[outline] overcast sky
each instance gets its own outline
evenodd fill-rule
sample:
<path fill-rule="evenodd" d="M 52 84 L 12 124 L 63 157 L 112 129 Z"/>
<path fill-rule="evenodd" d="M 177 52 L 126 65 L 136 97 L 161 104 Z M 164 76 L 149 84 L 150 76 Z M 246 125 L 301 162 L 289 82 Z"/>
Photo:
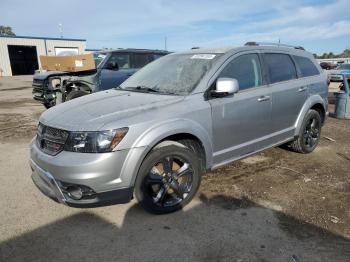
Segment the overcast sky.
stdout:
<path fill-rule="evenodd" d="M 11 26 L 17 35 L 59 37 L 60 35 L 58 24 L 62 23 L 64 37 L 87 39 L 87 48 L 118 47 L 151 48 L 164 49 L 164 38 L 167 37 L 168 49 L 175 51 L 183 50 L 196 46 L 204 47 L 237 45 L 241 45 L 248 41 L 282 42 L 306 47 L 309 51 L 319 53 L 332 51 L 336 53 L 350 47 L 350 5 L 349 0 L 282 0 L 278 1 L 260 0 L 197 0 L 129 0 L 121 1 L 57 0 L 53 1 L 43 0 L 20 1 L 16 0 L 0 0 L 0 25 L 6 25 Z"/>

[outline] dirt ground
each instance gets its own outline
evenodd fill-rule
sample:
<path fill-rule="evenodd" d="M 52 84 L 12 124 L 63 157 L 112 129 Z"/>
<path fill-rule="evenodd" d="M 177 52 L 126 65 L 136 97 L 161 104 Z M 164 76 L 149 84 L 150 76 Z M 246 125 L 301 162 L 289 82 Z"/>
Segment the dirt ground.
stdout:
<path fill-rule="evenodd" d="M 158 261 L 162 260 L 175 261 L 350 261 L 350 120 L 341 120 L 329 117 L 322 131 L 322 138 L 315 152 L 307 155 L 297 154 L 281 148 L 275 148 L 226 166 L 205 176 L 197 196 L 184 211 L 162 216 L 155 216 L 145 213 L 134 200 L 130 204 L 92 209 L 75 209 L 57 204 L 43 196 L 31 182 L 28 161 L 28 145 L 34 134 L 39 116 L 46 109 L 31 98 L 31 77 L 0 78 L 0 261 L 117 261 Z M 331 92 L 336 90 L 336 85 L 332 84 Z M 335 110 L 331 104 L 329 111 Z"/>

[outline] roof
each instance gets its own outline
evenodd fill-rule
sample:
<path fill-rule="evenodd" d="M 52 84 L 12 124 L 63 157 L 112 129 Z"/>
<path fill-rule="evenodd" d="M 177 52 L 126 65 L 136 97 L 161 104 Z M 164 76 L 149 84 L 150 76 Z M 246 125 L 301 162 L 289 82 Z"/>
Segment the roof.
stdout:
<path fill-rule="evenodd" d="M 166 54 L 170 53 L 169 51 L 156 49 L 144 49 L 126 48 L 117 48 L 119 49 L 100 50 L 101 53 L 118 52 L 125 52 L 142 53 L 162 53 Z"/>
<path fill-rule="evenodd" d="M 189 50 L 181 51 L 183 52 L 179 52 L 176 54 L 196 54 L 200 53 L 217 54 L 223 54 L 230 53 L 230 54 L 243 51 L 258 50 L 265 50 L 281 51 L 294 54 L 310 53 L 299 47 L 295 47 L 291 46 L 283 45 L 278 46 L 278 44 L 274 45 L 270 44 L 261 44 L 259 45 L 253 45 L 235 46 L 231 46 L 219 48 L 200 48 L 196 47 Z"/>
<path fill-rule="evenodd" d="M 0 35 L 1 38 L 15 38 L 28 39 L 32 39 L 49 40 L 54 40 L 71 41 L 86 41 L 86 39 L 67 38 L 61 38 L 45 37 L 29 36 L 12 36 Z"/>

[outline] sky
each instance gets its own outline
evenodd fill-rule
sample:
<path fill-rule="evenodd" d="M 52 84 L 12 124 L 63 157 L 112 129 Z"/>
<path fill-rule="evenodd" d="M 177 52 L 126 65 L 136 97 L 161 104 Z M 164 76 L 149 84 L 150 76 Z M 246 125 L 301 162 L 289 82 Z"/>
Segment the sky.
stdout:
<path fill-rule="evenodd" d="M 60 37 L 59 24 L 62 24 L 63 37 L 68 38 L 81 38 L 87 40 L 87 48 L 141 48 L 164 49 L 166 37 L 168 50 L 175 51 L 185 50 L 194 47 L 212 47 L 235 46 L 243 45 L 246 41 L 269 42 L 278 42 L 303 46 L 312 53 L 334 52 L 339 53 L 350 46 L 350 4 L 349 0 L 239 0 L 133 0 L 115 1 L 65 0 L 33 0 L 29 1 L 7 0 L 0 0 L 0 25 L 11 26 L 17 35 L 32 36 Z"/>

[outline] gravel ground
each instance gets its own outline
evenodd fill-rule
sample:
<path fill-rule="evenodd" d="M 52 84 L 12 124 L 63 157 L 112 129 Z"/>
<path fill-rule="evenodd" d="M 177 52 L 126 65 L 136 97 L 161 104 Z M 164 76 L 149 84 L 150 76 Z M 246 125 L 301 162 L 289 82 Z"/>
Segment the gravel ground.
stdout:
<path fill-rule="evenodd" d="M 35 132 L 38 118 L 45 108 L 31 99 L 31 77 L 0 78 L 0 261 L 136 261 L 299 261 L 350 261 L 350 131 L 350 121 L 329 118 L 323 130 L 321 143 L 314 153 L 307 155 L 296 154 L 280 148 L 275 148 L 224 167 L 206 176 L 196 198 L 182 211 L 170 215 L 156 216 L 145 213 L 134 200 L 130 204 L 91 209 L 75 209 L 60 205 L 43 196 L 31 182 L 28 161 L 28 145 Z"/>

